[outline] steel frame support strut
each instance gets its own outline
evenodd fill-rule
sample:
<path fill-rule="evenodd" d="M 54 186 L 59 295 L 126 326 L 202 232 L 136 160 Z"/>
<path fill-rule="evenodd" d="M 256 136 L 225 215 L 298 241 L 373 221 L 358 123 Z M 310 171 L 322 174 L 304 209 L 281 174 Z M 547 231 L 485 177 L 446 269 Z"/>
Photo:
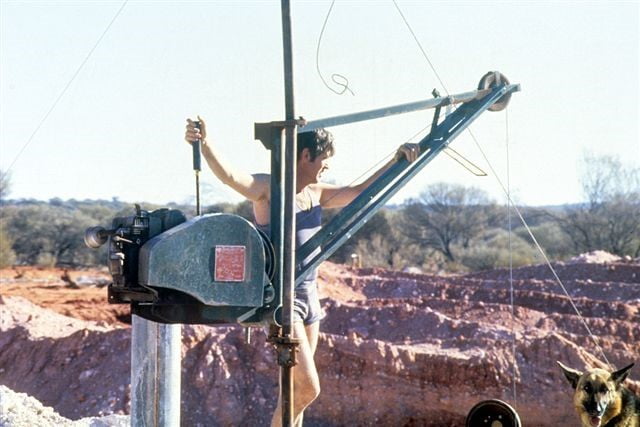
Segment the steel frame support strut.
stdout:
<path fill-rule="evenodd" d="M 363 121 L 411 112 L 468 102 L 482 98 L 491 93 L 491 89 L 482 89 L 464 93 L 418 101 L 370 110 L 344 115 L 336 116 L 310 121 L 302 127 L 298 128 L 298 133 L 305 132 L 313 129 L 329 127 L 341 125 Z"/>

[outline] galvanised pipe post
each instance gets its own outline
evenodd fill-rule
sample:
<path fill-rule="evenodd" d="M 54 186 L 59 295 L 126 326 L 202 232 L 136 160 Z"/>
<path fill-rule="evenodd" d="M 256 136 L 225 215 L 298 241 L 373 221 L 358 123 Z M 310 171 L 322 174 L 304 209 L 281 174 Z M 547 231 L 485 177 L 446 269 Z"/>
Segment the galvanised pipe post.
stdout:
<path fill-rule="evenodd" d="M 285 103 L 284 174 L 284 216 L 282 250 L 283 254 L 282 263 L 282 284 L 283 296 L 282 319 L 282 334 L 279 351 L 279 362 L 281 366 L 281 388 L 282 426 L 293 426 L 294 418 L 294 371 L 296 346 L 293 328 L 293 312 L 295 265 L 295 204 L 296 182 L 296 127 L 295 122 L 293 78 L 292 37 L 290 7 L 289 0 L 281 0 L 283 43 Z"/>
<path fill-rule="evenodd" d="M 131 359 L 131 427 L 180 427 L 181 368 L 181 324 L 162 324 L 147 320 L 132 314 Z"/>

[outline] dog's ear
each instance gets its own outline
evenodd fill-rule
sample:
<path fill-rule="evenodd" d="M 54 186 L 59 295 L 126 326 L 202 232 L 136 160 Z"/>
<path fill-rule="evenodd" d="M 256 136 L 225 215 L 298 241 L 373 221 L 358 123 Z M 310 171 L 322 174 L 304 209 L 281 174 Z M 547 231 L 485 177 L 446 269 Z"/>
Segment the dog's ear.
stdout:
<path fill-rule="evenodd" d="M 631 364 L 619 370 L 612 373 L 611 374 L 610 378 L 616 385 L 620 385 L 626 378 L 628 375 L 630 370 L 634 365 L 634 363 L 631 363 Z"/>
<path fill-rule="evenodd" d="M 564 365 L 561 362 L 557 361 L 558 364 L 562 370 L 565 376 L 572 386 L 573 389 L 576 389 L 578 382 L 580 378 L 583 374 L 582 372 L 575 370 Z"/>

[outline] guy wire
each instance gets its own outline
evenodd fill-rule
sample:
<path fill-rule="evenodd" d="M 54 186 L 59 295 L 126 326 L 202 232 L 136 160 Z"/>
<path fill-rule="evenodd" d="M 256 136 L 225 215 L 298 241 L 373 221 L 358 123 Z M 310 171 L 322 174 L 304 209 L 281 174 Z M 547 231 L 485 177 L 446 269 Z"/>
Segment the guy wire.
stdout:
<path fill-rule="evenodd" d="M 516 383 L 517 364 L 516 351 L 515 320 L 514 300 L 513 277 L 512 251 L 511 232 L 511 220 L 510 209 L 508 209 L 509 245 L 509 253 L 510 275 L 509 281 L 510 287 L 510 303 L 512 323 L 512 354 L 513 358 L 512 365 L 512 386 L 513 400 L 514 408 L 517 404 Z M 449 93 L 445 84 L 432 63 L 429 59 L 425 51 L 415 33 L 411 27 L 396 1 L 397 0 L 393 0 L 394 5 L 400 14 L 405 24 L 411 33 L 424 57 L 447 94 L 449 97 Z M 509 188 L 509 165 L 508 146 L 509 142 L 508 127 L 508 114 L 506 117 L 506 133 L 507 155 L 507 179 Z M 508 206 L 511 205 L 510 189 L 507 189 Z M 461 164 L 460 161 L 449 155 Z M 454 106 L 454 110 L 458 107 Z"/>
<path fill-rule="evenodd" d="M 541 254 L 552 273 L 555 279 L 569 300 L 570 304 L 588 333 L 593 342 L 607 364 L 610 368 L 612 367 L 599 343 L 587 324 L 564 285 L 557 274 L 543 249 L 533 234 L 516 205 L 514 204 L 509 192 L 505 187 L 493 168 L 487 157 L 473 133 L 470 126 L 467 130 L 477 146 L 503 191 L 506 195 L 511 207 L 512 206 L 536 247 Z M 429 65 L 447 94 L 449 96 L 446 86 L 433 65 L 407 20 L 396 1 L 392 0 L 395 6 L 413 37 Z M 514 365 L 514 373 L 515 371 L 515 363 Z"/>
<path fill-rule="evenodd" d="M 611 369 L 612 367 L 597 339 L 590 329 L 563 283 L 560 279 L 543 249 L 539 243 L 516 205 L 511 198 L 507 190 L 503 184 L 476 138 L 470 128 L 467 128 L 468 131 L 493 174 L 498 183 L 507 197 L 510 203 L 537 249 L 540 253 L 551 272 L 555 280 L 559 285 L 564 293 L 567 297 L 571 306 L 588 333 L 604 360 Z"/>
<path fill-rule="evenodd" d="M 509 130 L 508 109 L 505 109 L 505 138 L 506 144 L 507 192 L 507 199 L 508 236 L 509 258 L 509 276 L 510 298 L 510 303 L 512 326 L 512 355 L 513 359 L 512 364 L 512 381 L 513 405 L 517 410 L 517 351 L 516 322 L 514 304 L 513 268 L 512 232 L 511 209 L 510 184 L 510 174 L 509 137 Z"/>
<path fill-rule="evenodd" d="M 397 0 L 392 0 L 394 5 L 399 13 L 408 29 L 412 35 L 424 57 L 442 86 L 448 97 L 449 95 L 449 91 L 430 60 L 427 54 L 412 28 L 406 18 L 396 1 Z"/>
<path fill-rule="evenodd" d="M 7 175 L 18 159 L 31 142 L 46 120 L 56 107 L 87 62 L 100 43 L 123 10 L 129 0 L 124 0 L 124 1 L 112 19 L 77 69 L 56 99 L 53 104 L 41 120 L 31 135 L 15 157 L 3 175 Z"/>

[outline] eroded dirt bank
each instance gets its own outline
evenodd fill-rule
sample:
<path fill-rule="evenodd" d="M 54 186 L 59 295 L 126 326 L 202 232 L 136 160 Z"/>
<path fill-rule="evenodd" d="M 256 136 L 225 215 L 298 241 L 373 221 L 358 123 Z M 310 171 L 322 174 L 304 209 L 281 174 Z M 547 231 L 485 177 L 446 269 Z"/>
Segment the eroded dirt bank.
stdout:
<path fill-rule="evenodd" d="M 556 360 L 577 368 L 601 364 L 601 356 L 567 298 L 543 265 L 514 270 L 514 319 L 510 308 L 509 272 L 502 270 L 448 277 L 404 273 L 373 269 L 354 269 L 327 263 L 321 270 L 322 303 L 329 316 L 323 321 L 316 359 L 322 380 L 322 394 L 305 415 L 305 425 L 463 425 L 467 411 L 480 400 L 497 397 L 512 402 L 512 384 L 515 376 L 518 411 L 526 426 L 578 425 L 571 403 L 571 391 L 556 365 Z M 129 412 L 130 333 L 126 306 L 106 305 L 106 272 L 43 270 L 25 268 L 0 270 L 0 384 L 34 397 L 69 419 Z M 274 353 L 261 330 L 254 330 L 252 344 L 245 343 L 243 329 L 235 327 L 184 326 L 183 331 L 183 369 L 182 416 L 184 425 L 266 425 L 275 404 L 277 377 Z M 602 263 L 585 256 L 572 263 L 558 265 L 558 274 L 612 364 L 619 367 L 638 360 L 640 352 L 640 263 Z M 640 368 L 633 369 L 629 386 L 640 390 Z M 515 344 L 517 359 L 515 374 L 512 362 Z"/>

